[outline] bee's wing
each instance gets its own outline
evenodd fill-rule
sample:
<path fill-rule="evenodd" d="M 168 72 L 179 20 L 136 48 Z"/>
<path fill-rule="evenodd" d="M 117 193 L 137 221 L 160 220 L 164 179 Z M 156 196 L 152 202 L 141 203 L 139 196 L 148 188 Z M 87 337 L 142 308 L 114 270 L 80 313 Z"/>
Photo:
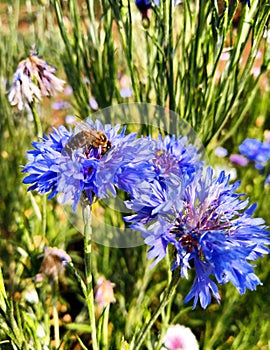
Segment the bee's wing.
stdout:
<path fill-rule="evenodd" d="M 102 122 L 97 119 L 98 120 L 92 120 L 91 117 L 89 117 L 85 119 L 83 119 L 77 115 L 76 117 L 81 120 L 76 124 L 76 125 L 80 131 L 84 130 L 91 129 L 99 131 L 103 131 L 104 133 L 104 128 Z"/>
<path fill-rule="evenodd" d="M 86 131 L 90 133 L 91 134 L 95 135 L 97 130 L 93 127 L 87 123 L 83 121 L 79 121 L 81 122 L 75 122 L 75 126 L 74 133 L 76 134 L 82 131 Z"/>

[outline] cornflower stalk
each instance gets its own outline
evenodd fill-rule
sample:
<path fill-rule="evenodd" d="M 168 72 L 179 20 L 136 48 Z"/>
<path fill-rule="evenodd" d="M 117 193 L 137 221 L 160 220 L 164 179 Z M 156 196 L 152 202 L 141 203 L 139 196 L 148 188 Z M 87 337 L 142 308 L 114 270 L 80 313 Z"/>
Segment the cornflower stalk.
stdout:
<path fill-rule="evenodd" d="M 90 327 L 91 331 L 92 343 L 93 350 L 98 350 L 98 346 L 96 326 L 95 318 L 94 297 L 93 287 L 92 268 L 91 254 L 92 252 L 92 217 L 91 206 L 83 201 L 82 206 L 82 211 L 84 223 L 84 256 L 85 266 L 86 284 L 71 261 L 67 264 L 74 274 L 81 288 L 85 298 L 87 305 L 89 316 Z"/>
<path fill-rule="evenodd" d="M 57 286 L 58 288 L 57 282 L 53 281 L 52 284 L 52 304 L 53 318 L 54 332 L 55 348 L 58 349 L 60 345 L 60 341 L 59 324 L 59 320 L 57 308 Z"/>
<path fill-rule="evenodd" d="M 30 103 L 29 102 L 29 106 L 31 110 L 33 116 L 35 127 L 36 134 L 38 138 L 42 138 L 42 127 L 40 118 L 36 108 L 36 106 L 34 102 Z"/>
<path fill-rule="evenodd" d="M 85 296 L 89 314 L 89 318 L 91 331 L 92 343 L 93 350 L 98 350 L 97 336 L 96 327 L 95 317 L 94 298 L 93 286 L 92 273 L 91 261 L 92 247 L 92 216 L 91 207 L 88 203 L 82 202 L 82 210 L 84 225 L 84 257 L 85 265 L 86 285 Z"/>

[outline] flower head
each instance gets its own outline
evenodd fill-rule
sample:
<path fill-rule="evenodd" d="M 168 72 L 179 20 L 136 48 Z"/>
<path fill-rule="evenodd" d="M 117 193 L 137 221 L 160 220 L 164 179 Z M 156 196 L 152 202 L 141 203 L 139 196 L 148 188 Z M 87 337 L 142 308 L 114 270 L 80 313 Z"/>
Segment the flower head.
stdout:
<path fill-rule="evenodd" d="M 221 157 L 222 157 L 222 158 L 227 156 L 228 152 L 227 149 L 226 149 L 223 147 L 220 146 L 216 148 L 214 152 L 216 156 Z"/>
<path fill-rule="evenodd" d="M 248 159 L 242 155 L 238 154 L 231 154 L 229 158 L 231 162 L 235 164 L 243 167 L 247 166 L 248 162 Z"/>
<path fill-rule="evenodd" d="M 265 245 L 269 243 L 268 233 L 262 219 L 252 218 L 256 205 L 248 206 L 248 200 L 242 200 L 240 195 L 235 192 L 240 183 L 229 184 L 229 176 L 225 176 L 224 172 L 220 173 L 218 177 L 214 179 L 212 168 L 208 168 L 205 176 L 193 181 L 181 192 L 175 192 L 174 200 L 167 201 L 168 195 L 156 196 L 155 218 L 146 224 L 139 213 L 133 216 L 131 220 L 133 229 L 141 231 L 146 244 L 150 246 L 148 259 L 155 259 L 153 264 L 157 263 L 165 257 L 168 250 L 168 246 L 172 246 L 175 253 L 172 269 L 179 269 L 182 277 L 188 278 L 188 272 L 191 268 L 195 269 L 196 275 L 193 285 L 185 301 L 194 298 L 194 308 L 199 300 L 202 307 L 206 308 L 211 301 L 211 293 L 218 302 L 220 298 L 217 286 L 212 277 L 220 284 L 231 282 L 242 295 L 246 289 L 254 290 L 260 281 L 254 273 L 253 268 L 249 261 L 255 260 L 260 256 L 269 252 Z M 152 193 L 145 193 L 144 202 L 149 201 Z M 135 209 L 136 202 L 134 199 L 131 207 Z M 144 208 L 140 202 L 140 208 Z M 158 187 L 153 182 L 153 186 Z"/>
<path fill-rule="evenodd" d="M 100 312 L 105 307 L 111 303 L 115 303 L 116 301 L 114 295 L 113 289 L 115 286 L 115 284 L 105 279 L 103 276 L 98 279 L 97 284 L 95 288 L 95 301 L 97 304 Z"/>
<path fill-rule="evenodd" d="M 154 5 L 160 6 L 160 1 L 158 0 L 153 1 L 151 0 L 135 0 L 135 3 L 138 9 L 142 12 L 146 11 L 151 8 L 152 8 L 153 4 Z"/>
<path fill-rule="evenodd" d="M 36 101 L 40 101 L 42 96 L 53 96 L 59 91 L 63 91 L 63 86 L 65 82 L 55 76 L 56 69 L 48 64 L 43 60 L 39 58 L 34 47 L 30 50 L 30 56 L 24 60 L 20 62 L 14 75 L 13 82 L 8 97 L 9 101 L 12 106 L 17 106 L 20 111 L 26 106 Z"/>
<path fill-rule="evenodd" d="M 192 332 L 190 328 L 177 324 L 175 325 L 171 325 L 168 329 L 163 339 L 163 343 L 167 350 L 199 350 L 199 348 L 197 340 L 195 336 Z M 165 348 L 161 348 L 163 349 L 165 350 Z"/>
<path fill-rule="evenodd" d="M 202 170 L 202 161 L 200 161 L 200 155 L 197 149 L 194 145 L 188 143 L 188 137 L 178 137 L 166 135 L 163 140 L 160 134 L 157 141 L 153 140 L 155 144 L 155 158 L 153 161 L 155 165 L 159 182 L 168 185 L 173 183 L 174 179 L 179 178 L 181 179 L 185 186 L 192 182 L 196 174 L 198 175 Z"/>
<path fill-rule="evenodd" d="M 148 178 L 143 182 L 139 183 L 135 190 L 133 189 L 130 200 L 126 202 L 126 206 L 135 212 L 134 216 L 124 218 L 128 222 L 138 221 L 145 223 L 152 221 L 161 211 L 164 215 L 174 214 L 169 210 L 175 205 L 179 211 L 182 207 L 182 200 L 175 202 L 175 198 L 181 198 L 183 191 L 202 171 L 202 163 L 196 147 L 187 143 L 187 137 L 177 137 L 167 135 L 163 140 L 160 135 L 157 141 L 152 139 L 155 154 L 152 160 L 155 170 L 155 178 Z"/>
<path fill-rule="evenodd" d="M 136 139 L 136 133 L 125 135 L 125 128 L 119 134 L 120 124 L 113 127 L 108 124 L 104 126 L 98 121 L 94 122 L 88 119 L 83 128 L 72 132 L 67 130 L 62 126 L 52 132 L 49 137 L 45 136 L 43 141 L 33 143 L 34 149 L 27 153 L 28 162 L 22 171 L 30 174 L 22 181 L 26 184 L 32 184 L 28 190 L 38 190 L 40 194 L 50 192 L 50 199 L 58 193 L 63 193 L 63 202 L 73 201 L 73 209 L 75 210 L 83 193 L 91 203 L 93 195 L 99 198 L 104 198 L 108 196 L 108 192 L 116 196 L 116 187 L 127 192 L 132 192 L 136 185 L 144 179 L 154 177 L 154 167 L 150 160 L 155 156 L 147 138 Z"/>
<path fill-rule="evenodd" d="M 254 162 L 255 166 L 255 167 L 261 174 L 266 173 L 267 175 L 265 182 L 265 184 L 269 184 L 270 180 L 269 170 L 267 164 L 269 162 L 270 158 L 270 143 L 268 142 L 262 142 L 256 139 L 249 139 L 249 138 L 243 141 L 243 142 L 239 147 L 240 153 L 246 157 L 246 164 L 248 160 Z M 242 157 L 239 154 L 238 157 Z"/>

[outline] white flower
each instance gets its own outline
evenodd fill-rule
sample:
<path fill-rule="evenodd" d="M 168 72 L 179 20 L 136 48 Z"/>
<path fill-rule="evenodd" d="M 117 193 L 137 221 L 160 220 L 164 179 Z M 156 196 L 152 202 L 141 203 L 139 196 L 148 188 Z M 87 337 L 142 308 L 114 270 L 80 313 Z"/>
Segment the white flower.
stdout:
<path fill-rule="evenodd" d="M 39 302 L 39 298 L 37 293 L 35 289 L 30 289 L 32 290 L 27 291 L 25 295 L 25 300 L 30 303 L 32 304 L 37 303 Z"/>
<path fill-rule="evenodd" d="M 46 335 L 44 328 L 40 325 L 38 325 L 37 330 L 37 335 L 39 339 L 41 339 L 45 337 Z"/>

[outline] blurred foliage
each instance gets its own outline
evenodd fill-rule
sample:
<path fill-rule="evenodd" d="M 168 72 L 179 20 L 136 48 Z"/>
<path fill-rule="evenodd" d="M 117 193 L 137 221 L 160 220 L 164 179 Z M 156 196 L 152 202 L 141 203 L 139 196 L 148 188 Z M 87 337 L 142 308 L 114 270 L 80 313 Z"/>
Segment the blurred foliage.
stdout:
<path fill-rule="evenodd" d="M 83 237 L 67 218 L 65 211 L 56 200 L 47 201 L 45 197 L 30 194 L 22 183 L 21 167 L 25 162 L 25 155 L 36 135 L 30 111 L 19 112 L 8 104 L 7 92 L 11 85 L 13 74 L 20 60 L 28 56 L 31 45 L 36 42 L 41 57 L 58 68 L 59 75 L 72 87 L 73 93 L 45 100 L 38 107 L 44 131 L 64 121 L 68 113 L 79 113 L 83 119 L 95 110 L 89 100 L 94 97 L 99 109 L 123 102 L 143 102 L 166 107 L 178 113 L 179 117 L 173 114 L 165 128 L 169 132 L 179 134 L 181 118 L 188 122 L 197 133 L 209 152 L 210 163 L 228 169 L 233 167 L 228 158 L 217 158 L 212 152 L 218 144 L 226 147 L 230 154 L 238 152 L 238 145 L 247 137 L 264 138 L 264 131 L 270 129 L 269 22 L 269 4 L 261 0 L 251 0 L 251 9 L 236 2 L 198 1 L 185 1 L 174 9 L 172 1 L 161 1 L 161 7 L 152 9 L 149 28 L 143 28 L 140 14 L 132 1 L 96 1 L 54 0 L 24 1 L 14 0 L 1 3 L 0 12 L 0 169 L 1 173 L 0 192 L 0 264 L 2 272 L 0 280 L 0 349 L 55 349 L 53 323 L 53 303 L 56 292 L 60 329 L 61 349 L 91 348 L 87 311 L 83 294 L 72 270 L 68 267 L 55 292 L 49 280 L 37 281 L 44 247 L 53 246 L 64 249 L 69 253 L 80 276 L 84 276 L 83 253 Z M 197 309 L 192 312 L 190 305 L 183 305 L 183 298 L 191 288 L 191 281 L 181 280 L 174 298 L 156 322 L 144 345 L 144 349 L 157 349 L 168 325 L 172 323 L 179 323 L 190 327 L 199 341 L 201 349 L 269 350 L 270 304 L 269 290 L 270 278 L 269 256 L 257 263 L 256 271 L 264 284 L 255 292 L 248 292 L 241 297 L 231 285 L 221 286 L 222 305 L 213 304 L 206 310 Z M 102 275 L 114 282 L 116 303 L 110 306 L 108 329 L 109 349 L 120 349 L 122 344 L 128 344 L 134 334 L 150 317 L 159 302 L 170 277 L 168 260 L 149 270 L 145 247 L 118 249 L 94 244 L 92 254 L 94 283 Z M 264 186 L 264 175 L 259 175 L 252 165 L 245 168 L 236 167 L 238 178 L 242 180 L 241 191 L 259 204 L 256 215 L 265 218 L 269 225 L 269 188 Z M 101 207 L 108 222 L 119 223 L 120 217 Z M 53 102 L 70 101 L 72 108 L 59 110 L 53 109 Z M 132 89 L 132 96 L 124 98 L 121 89 Z M 103 315 L 97 318 L 100 329 L 105 321 Z"/>

